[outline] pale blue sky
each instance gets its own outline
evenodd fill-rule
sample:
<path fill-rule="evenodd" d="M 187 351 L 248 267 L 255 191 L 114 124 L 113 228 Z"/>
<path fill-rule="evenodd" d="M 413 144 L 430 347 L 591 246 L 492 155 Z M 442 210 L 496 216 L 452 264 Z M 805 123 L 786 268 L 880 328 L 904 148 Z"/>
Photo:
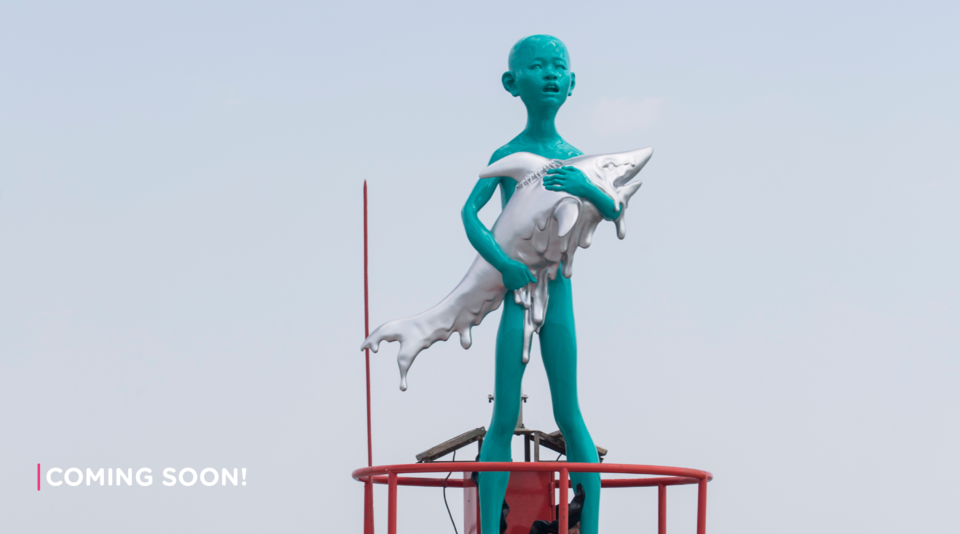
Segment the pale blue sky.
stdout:
<path fill-rule="evenodd" d="M 709 533 L 947 532 L 955 528 L 960 440 L 960 187 L 958 183 L 960 10 L 955 2 L 638 3 L 572 2 L 396 3 L 183 2 L 158 4 L 6 2 L 0 8 L 0 496 L 0 530 L 15 532 L 360 532 L 362 488 L 348 476 L 366 461 L 362 353 L 361 188 L 370 181 L 371 323 L 412 315 L 438 302 L 458 281 L 473 257 L 458 212 L 491 153 L 523 128 L 523 106 L 499 87 L 510 46 L 525 34 L 552 33 L 568 43 L 578 84 L 557 122 L 566 140 L 588 153 L 656 147 L 632 205 L 625 241 L 602 225 L 593 248 L 579 253 L 574 278 L 583 412 L 596 442 L 610 450 L 609 461 L 674 465 L 710 470 Z M 474 331 L 474 347 L 438 343 L 419 357 L 401 394 L 392 346 L 373 358 L 374 462 L 413 462 L 415 453 L 489 421 L 497 311 Z M 249 483 L 244 488 L 34 488 L 35 463 L 66 467 L 247 467 Z M 605 492 L 601 529 L 655 531 L 655 491 Z M 401 493 L 400 532 L 451 532 L 439 490 L 414 488 Z M 527 426 L 554 430 L 544 370 L 536 352 L 525 379 Z M 695 491 L 676 487 L 669 498 L 671 532 L 694 531 Z M 377 493 L 379 529 L 385 533 L 385 492 Z"/>

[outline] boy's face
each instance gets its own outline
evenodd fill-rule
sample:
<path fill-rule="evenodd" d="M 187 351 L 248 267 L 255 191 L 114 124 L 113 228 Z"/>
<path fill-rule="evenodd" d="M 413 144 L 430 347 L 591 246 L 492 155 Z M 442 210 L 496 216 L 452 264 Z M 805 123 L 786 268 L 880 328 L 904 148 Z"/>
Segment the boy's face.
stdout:
<path fill-rule="evenodd" d="M 505 89 L 513 95 L 521 98 L 527 107 L 560 107 L 572 92 L 575 85 L 575 76 L 569 69 L 569 60 L 564 44 L 553 38 L 540 38 L 534 37 L 526 40 L 511 58 L 510 65 L 511 70 L 503 74 L 502 81 Z"/>

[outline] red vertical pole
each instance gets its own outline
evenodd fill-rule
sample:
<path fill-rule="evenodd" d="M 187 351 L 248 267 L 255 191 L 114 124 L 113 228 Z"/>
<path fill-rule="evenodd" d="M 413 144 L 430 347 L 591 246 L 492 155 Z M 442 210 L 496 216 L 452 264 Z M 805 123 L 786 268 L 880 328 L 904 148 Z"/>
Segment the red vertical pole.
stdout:
<path fill-rule="evenodd" d="M 364 180 L 363 195 L 363 238 L 364 260 L 364 303 L 365 337 L 369 336 L 369 311 L 368 268 L 367 195 L 367 184 Z M 366 348 L 365 352 L 366 368 L 366 389 L 368 460 L 368 467 L 372 465 L 372 439 L 371 406 L 370 361 L 370 351 Z M 371 476 L 364 484 L 364 534 L 374 534 L 373 485 Z"/>
<path fill-rule="evenodd" d="M 658 534 L 666 534 L 666 486 L 663 484 L 658 484 Z"/>
<path fill-rule="evenodd" d="M 558 526 L 559 528 L 559 534 L 567 534 L 569 527 L 568 507 L 569 505 L 568 497 L 569 481 L 569 474 L 567 468 L 561 468 L 560 473 L 559 510 Z"/>
<path fill-rule="evenodd" d="M 388 534 L 396 534 L 397 528 L 397 474 L 394 472 L 388 472 Z"/>
<path fill-rule="evenodd" d="M 368 273 L 368 226 L 367 222 L 368 218 L 367 201 L 367 184 L 364 180 L 363 195 L 363 230 L 364 262 L 364 308 L 365 330 L 365 338 L 369 336 L 369 296 Z M 365 349 L 366 373 L 367 426 L 368 450 L 368 467 L 372 465 L 372 435 L 371 412 L 370 360 L 370 354 L 369 349 Z"/>
<path fill-rule="evenodd" d="M 549 499 L 550 513 L 551 511 L 550 521 L 556 521 L 559 519 L 555 516 L 556 512 L 556 496 L 555 491 L 556 487 L 555 473 L 551 472 L 550 474 L 551 478 L 550 483 Z"/>
<path fill-rule="evenodd" d="M 705 534 L 706 526 L 706 510 L 707 488 L 707 478 L 703 478 L 699 480 L 698 489 L 698 502 L 697 525 L 697 534 Z"/>

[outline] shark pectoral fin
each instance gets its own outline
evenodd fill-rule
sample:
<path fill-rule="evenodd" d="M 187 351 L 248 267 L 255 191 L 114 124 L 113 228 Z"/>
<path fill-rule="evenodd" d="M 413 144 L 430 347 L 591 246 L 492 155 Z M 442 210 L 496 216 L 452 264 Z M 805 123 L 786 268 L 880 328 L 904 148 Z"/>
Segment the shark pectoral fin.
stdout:
<path fill-rule="evenodd" d="M 580 201 L 573 197 L 567 197 L 558 203 L 554 210 L 554 217 L 558 223 L 558 237 L 565 237 L 574 227 L 579 219 L 580 211 Z"/>
<path fill-rule="evenodd" d="M 615 220 L 615 224 L 618 238 L 622 240 L 625 238 L 626 229 L 625 228 L 625 213 L 627 205 L 632 197 L 642 185 L 642 181 L 633 181 L 624 185 L 617 190 L 617 192 L 622 200 L 620 204 L 620 216 Z"/>
<path fill-rule="evenodd" d="M 624 205 L 633 196 L 642 185 L 642 181 L 636 180 L 627 183 L 618 189 L 618 192 L 624 200 Z"/>

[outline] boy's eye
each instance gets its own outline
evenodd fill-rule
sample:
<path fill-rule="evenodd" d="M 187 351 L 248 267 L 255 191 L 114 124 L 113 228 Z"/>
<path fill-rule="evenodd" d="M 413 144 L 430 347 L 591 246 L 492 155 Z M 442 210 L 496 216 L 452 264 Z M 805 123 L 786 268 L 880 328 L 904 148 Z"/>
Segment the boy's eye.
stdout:
<path fill-rule="evenodd" d="M 541 65 L 539 64 L 534 64 L 529 67 L 534 70 L 539 70 L 541 67 Z"/>

